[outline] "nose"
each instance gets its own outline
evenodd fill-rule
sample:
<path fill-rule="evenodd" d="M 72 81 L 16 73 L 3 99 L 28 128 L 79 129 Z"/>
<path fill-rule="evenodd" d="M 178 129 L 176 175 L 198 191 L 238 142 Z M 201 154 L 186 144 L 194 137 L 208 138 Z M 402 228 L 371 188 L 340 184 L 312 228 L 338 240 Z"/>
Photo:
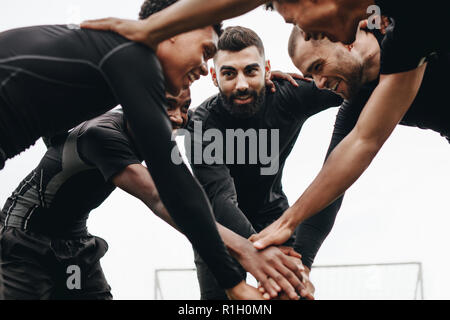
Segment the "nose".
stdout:
<path fill-rule="evenodd" d="M 182 117 L 180 109 L 176 109 L 175 111 L 171 112 L 169 117 L 174 127 L 181 127 L 183 124 L 183 117 Z"/>
<path fill-rule="evenodd" d="M 248 89 L 249 87 L 248 81 L 247 81 L 246 77 L 242 74 L 238 74 L 237 79 L 237 81 L 236 90 L 240 91 L 244 91 Z"/>
<path fill-rule="evenodd" d="M 323 89 L 327 88 L 326 85 L 327 81 L 327 77 L 322 76 L 318 75 L 313 75 L 313 78 L 316 85 L 319 89 Z"/>

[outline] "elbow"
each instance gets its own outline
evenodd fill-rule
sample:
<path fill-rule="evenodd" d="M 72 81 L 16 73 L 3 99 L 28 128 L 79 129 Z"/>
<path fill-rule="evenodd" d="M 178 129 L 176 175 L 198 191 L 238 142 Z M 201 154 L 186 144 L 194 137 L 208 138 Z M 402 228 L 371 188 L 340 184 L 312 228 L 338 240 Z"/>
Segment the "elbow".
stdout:
<path fill-rule="evenodd" d="M 361 153 L 365 154 L 371 160 L 376 156 L 379 151 L 383 146 L 389 136 L 390 135 L 380 135 L 376 134 L 366 133 L 362 130 L 355 128 L 355 146 L 359 149 Z"/>

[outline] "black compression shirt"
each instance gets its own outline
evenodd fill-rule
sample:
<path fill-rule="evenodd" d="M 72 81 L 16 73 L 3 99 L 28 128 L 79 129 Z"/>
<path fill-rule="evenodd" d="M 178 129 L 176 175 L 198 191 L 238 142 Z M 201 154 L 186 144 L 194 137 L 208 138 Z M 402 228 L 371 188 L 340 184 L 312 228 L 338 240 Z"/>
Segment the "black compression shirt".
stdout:
<path fill-rule="evenodd" d="M 318 90 L 314 84 L 298 80 L 299 88 L 295 87 L 287 81 L 274 81 L 277 89 L 275 93 L 267 92 L 265 102 L 259 111 L 253 117 L 243 120 L 237 119 L 231 115 L 223 106 L 221 98 L 217 96 L 210 98 L 197 108 L 188 125 L 191 138 L 186 146 L 186 150 L 192 150 L 190 159 L 194 173 L 199 180 L 208 195 L 218 222 L 246 238 L 260 231 L 282 215 L 289 206 L 287 198 L 283 191 L 281 182 L 284 165 L 296 141 L 304 122 L 311 116 L 331 107 L 339 105 L 342 101 L 338 96 L 326 90 Z M 247 132 L 254 130 L 256 139 L 251 142 L 247 140 L 244 150 L 246 157 L 245 164 L 238 164 L 238 156 L 235 146 L 233 162 L 226 159 L 230 150 L 224 147 L 231 140 L 223 141 L 222 163 L 192 163 L 195 159 L 195 146 L 199 140 L 194 139 L 195 126 L 201 124 L 204 134 L 208 130 L 215 129 L 220 131 L 223 137 L 227 137 L 226 130 L 236 130 L 241 129 Z M 256 152 L 260 152 L 262 138 L 259 134 L 267 130 L 267 144 L 271 139 L 271 132 L 274 128 L 279 130 L 279 152 L 276 156 L 278 163 L 277 169 L 271 174 L 262 174 L 261 169 L 270 167 L 268 163 L 263 164 L 260 157 L 251 165 L 250 148 L 258 145 Z M 311 256 L 307 256 L 302 253 L 304 261 L 312 261 L 321 244 L 327 235 L 324 231 L 332 228 L 314 225 L 301 241 L 298 247 L 305 247 Z M 341 203 L 336 203 L 325 209 L 323 214 L 329 216 L 335 216 Z M 218 141 L 204 140 L 201 147 L 197 149 L 203 151 Z M 267 149 L 270 153 L 271 149 L 268 145 Z M 307 264 L 310 268 L 312 262 Z"/>
<path fill-rule="evenodd" d="M 375 0 L 376 4 L 380 7 L 382 14 L 391 17 L 395 20 L 395 26 L 394 31 L 387 36 L 383 42 L 382 46 L 381 61 L 381 74 L 387 74 L 398 73 L 408 71 L 415 69 L 426 61 L 434 53 L 443 51 L 448 52 L 450 45 L 448 34 L 448 2 L 440 0 L 417 1 L 403 0 Z"/>
<path fill-rule="evenodd" d="M 113 176 L 125 169 L 128 165 L 137 164 L 142 161 L 138 155 L 132 141 L 128 136 L 122 111 L 111 111 L 101 116 L 86 122 L 77 127 L 60 143 L 53 143 L 48 150 L 37 167 L 22 181 L 18 187 L 8 199 L 1 213 L 1 221 L 5 226 L 38 232 L 52 237 L 65 238 L 79 238 L 87 235 L 86 221 L 90 212 L 101 204 L 111 193 L 116 188 L 110 181 Z"/>
<path fill-rule="evenodd" d="M 218 233 L 206 196 L 185 165 L 175 165 L 170 157 L 176 145 L 171 139 L 171 125 L 166 112 L 164 80 L 160 64 L 152 50 L 142 45 L 129 41 L 114 33 L 89 30 L 70 29 L 66 26 L 38 26 L 7 31 L 0 34 L 0 148 L 11 158 L 31 145 L 41 136 L 50 136 L 54 133 L 66 130 L 88 119 L 101 114 L 121 103 L 136 138 L 136 144 L 147 164 L 160 194 L 161 198 L 177 225 L 197 249 L 224 288 L 229 288 L 237 284 L 241 278 Z"/>
<path fill-rule="evenodd" d="M 412 105 L 400 123 L 404 125 L 434 130 L 446 138 L 450 143 L 450 105 L 448 105 L 447 91 L 447 80 L 450 69 L 450 56 L 442 54 L 438 55 L 429 60 L 427 69 L 420 89 L 417 96 Z M 365 85 L 357 96 L 350 100 L 343 103 L 337 115 L 334 130 L 328 152 L 327 157 L 334 149 L 352 130 L 357 122 L 361 112 L 366 104 L 379 81 L 375 81 Z M 312 245 L 305 246 L 304 243 L 308 243 L 309 239 L 314 239 L 314 229 L 318 226 L 322 228 L 326 233 L 330 231 L 336 218 L 337 210 L 328 210 L 328 211 L 317 214 L 304 222 L 297 231 L 297 245 L 295 248 L 298 252 L 302 253 L 303 257 L 315 257 L 315 252 L 310 252 Z M 306 265 L 313 262 L 303 261 Z"/>

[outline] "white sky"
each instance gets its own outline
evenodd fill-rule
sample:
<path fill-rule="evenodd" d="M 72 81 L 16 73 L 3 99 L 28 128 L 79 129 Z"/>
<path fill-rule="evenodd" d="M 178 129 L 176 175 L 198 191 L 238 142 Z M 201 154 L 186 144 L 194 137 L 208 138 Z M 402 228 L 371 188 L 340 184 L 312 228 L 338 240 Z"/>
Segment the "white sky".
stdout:
<path fill-rule="evenodd" d="M 412 128 L 398 127 L 365 174 L 348 192 L 334 228 L 316 258 L 316 264 L 343 264 L 418 261 L 423 263 L 424 273 L 425 297 L 429 299 L 450 299 L 450 293 L 446 289 L 450 283 L 450 262 L 447 245 L 450 241 L 450 233 L 446 231 L 450 225 L 449 205 L 450 149 L 447 141 L 436 133 Z M 108 253 L 102 260 L 103 267 L 116 299 L 153 299 L 154 268 L 189 268 L 194 266 L 191 247 L 187 240 L 153 216 L 142 203 L 118 189 L 102 206 L 93 212 L 89 221 L 89 231 L 107 240 L 110 246 Z M 0 13 L 0 31 L 29 25 L 80 22 L 85 19 L 112 16 L 135 18 L 141 4 L 141 0 L 98 0 L 94 1 L 80 0 L 16 0 L 3 3 Z M 286 165 L 283 179 L 284 189 L 291 203 L 297 199 L 319 171 L 328 146 L 337 109 L 323 112 L 307 121 Z M 273 69 L 294 72 L 295 68 L 287 55 L 287 41 L 291 27 L 285 24 L 278 14 L 264 11 L 260 8 L 251 13 L 226 22 L 225 25 L 241 25 L 252 28 L 261 36 Z M 22 179 L 37 165 L 46 148 L 40 140 L 33 148 L 12 160 L 8 161 L 4 170 L 0 172 L 0 202 L 4 202 Z M 192 90 L 193 106 L 197 106 L 206 98 L 217 92 L 208 76 L 194 84 Z M 134 223 L 124 222 L 124 215 L 132 215 Z M 181 284 L 178 290 L 183 291 Z"/>

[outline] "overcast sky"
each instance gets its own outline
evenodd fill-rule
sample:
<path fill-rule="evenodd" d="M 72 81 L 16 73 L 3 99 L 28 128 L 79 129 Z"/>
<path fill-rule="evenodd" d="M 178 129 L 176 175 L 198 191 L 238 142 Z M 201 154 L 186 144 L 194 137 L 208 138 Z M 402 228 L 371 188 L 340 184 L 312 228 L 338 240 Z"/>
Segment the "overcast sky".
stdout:
<path fill-rule="evenodd" d="M 317 265 L 419 261 L 423 263 L 424 273 L 425 297 L 429 299 L 450 299 L 447 288 L 450 283 L 448 245 L 450 241 L 450 212 L 449 207 L 450 149 L 447 141 L 436 133 L 412 128 L 398 127 L 363 177 L 348 191 L 334 228 L 321 249 L 316 259 Z M 172 230 L 151 214 L 142 203 L 117 189 L 102 206 L 93 212 L 89 221 L 89 231 L 107 240 L 111 248 L 101 262 L 116 299 L 153 299 L 154 272 L 155 268 L 190 268 L 194 267 L 191 247 L 185 237 Z M 65 0 L 16 0 L 3 3 L 0 12 L 0 31 L 30 25 L 80 22 L 85 19 L 113 16 L 135 19 L 142 1 L 128 0 L 69 1 Z M 332 109 L 315 116 L 307 121 L 286 165 L 283 179 L 284 189 L 291 204 L 298 198 L 320 169 L 328 146 L 337 109 Z M 278 14 L 264 11 L 260 8 L 244 16 L 227 21 L 225 25 L 243 25 L 256 31 L 262 38 L 273 69 L 291 72 L 296 71 L 287 54 L 287 41 L 291 27 L 285 24 Z M 46 149 L 40 140 L 35 146 L 21 155 L 7 162 L 5 169 L 0 172 L 0 202 L 4 202 L 22 179 L 37 165 Z M 198 81 L 192 88 L 193 106 L 197 106 L 206 98 L 217 92 L 209 76 Z M 352 276 L 342 273 L 323 276 L 317 289 L 318 297 L 332 279 L 340 277 L 351 284 Z M 180 284 L 176 293 L 191 295 L 192 286 Z M 377 285 L 382 288 L 386 285 L 381 281 Z"/>

